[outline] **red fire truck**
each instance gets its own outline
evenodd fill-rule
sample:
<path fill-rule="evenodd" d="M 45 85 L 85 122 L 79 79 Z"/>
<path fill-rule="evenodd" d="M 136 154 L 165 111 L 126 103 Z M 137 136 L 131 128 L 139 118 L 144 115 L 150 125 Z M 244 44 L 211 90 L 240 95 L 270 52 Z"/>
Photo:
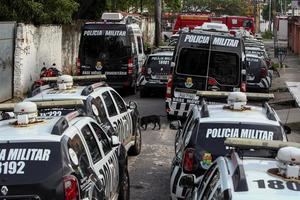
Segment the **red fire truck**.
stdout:
<path fill-rule="evenodd" d="M 208 15 L 201 15 L 195 14 L 191 15 L 187 14 L 181 14 L 183 15 L 178 15 L 174 28 L 173 33 L 175 33 L 180 29 L 186 27 L 190 29 L 192 29 L 197 26 L 201 26 L 204 22 L 213 22 L 222 23 L 227 25 L 228 29 L 232 29 L 243 28 L 246 30 L 250 31 L 251 33 L 255 33 L 255 28 L 254 19 L 253 17 L 239 16 L 228 16 L 216 17 Z"/>

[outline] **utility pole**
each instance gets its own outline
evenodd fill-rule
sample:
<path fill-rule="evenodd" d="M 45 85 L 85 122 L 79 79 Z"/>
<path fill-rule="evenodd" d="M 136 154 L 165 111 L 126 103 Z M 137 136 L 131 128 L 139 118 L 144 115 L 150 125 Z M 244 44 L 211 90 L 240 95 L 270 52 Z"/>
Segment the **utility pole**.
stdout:
<path fill-rule="evenodd" d="M 155 0 L 155 46 L 158 47 L 160 43 L 161 39 L 161 10 L 162 12 L 161 4 L 161 0 Z"/>
<path fill-rule="evenodd" d="M 273 0 L 272 2 L 272 6 L 273 22 L 273 28 L 274 44 L 274 57 L 277 57 L 278 56 L 277 47 L 277 28 L 276 23 L 277 9 L 276 0 Z"/>
<path fill-rule="evenodd" d="M 269 0 L 269 31 L 271 31 L 271 24 L 272 24 L 271 20 L 271 16 L 272 10 L 271 11 L 272 5 L 272 0 Z"/>

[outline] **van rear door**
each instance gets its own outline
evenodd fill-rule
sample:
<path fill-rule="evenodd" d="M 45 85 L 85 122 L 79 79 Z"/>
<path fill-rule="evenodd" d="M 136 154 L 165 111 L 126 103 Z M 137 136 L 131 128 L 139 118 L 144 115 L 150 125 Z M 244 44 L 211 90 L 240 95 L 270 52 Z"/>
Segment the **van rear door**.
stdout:
<path fill-rule="evenodd" d="M 101 74 L 105 73 L 107 76 L 107 82 L 120 82 L 127 81 L 127 76 L 129 71 L 128 66 L 132 66 L 133 59 L 132 54 L 131 40 L 128 34 L 128 32 L 125 24 L 87 24 L 83 27 L 80 45 L 79 55 L 80 63 L 80 75 Z"/>

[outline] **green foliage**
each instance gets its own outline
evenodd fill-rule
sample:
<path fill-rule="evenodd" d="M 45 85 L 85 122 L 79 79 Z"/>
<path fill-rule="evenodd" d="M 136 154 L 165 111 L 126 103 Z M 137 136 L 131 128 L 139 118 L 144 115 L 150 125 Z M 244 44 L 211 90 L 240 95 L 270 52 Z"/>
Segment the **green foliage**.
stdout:
<path fill-rule="evenodd" d="M 78 3 L 74 0 L 0 0 L 0 20 L 10 20 L 10 21 L 14 20 L 20 22 L 40 24 L 45 23 L 65 24 L 71 22 L 73 13 L 78 9 Z"/>
<path fill-rule="evenodd" d="M 272 39 L 273 35 L 272 31 L 266 31 L 262 33 L 263 40 L 264 39 Z"/>
<path fill-rule="evenodd" d="M 269 4 L 265 4 L 267 5 L 264 5 L 262 12 L 262 16 L 264 20 L 268 21 L 269 19 Z M 278 0 L 276 0 L 276 12 L 279 13 L 281 12 L 281 8 L 280 1 Z M 290 4 L 292 0 L 286 0 L 286 5 L 289 5 Z M 271 21 L 273 18 L 274 12 L 273 14 L 271 9 Z M 283 4 L 283 8 L 284 10 L 284 6 Z M 271 8 L 272 10 L 272 7 Z"/>
<path fill-rule="evenodd" d="M 183 11 L 190 12 L 203 12 L 208 11 L 213 12 L 217 15 L 224 15 L 222 14 L 231 15 L 245 15 L 247 6 L 246 7 L 247 3 L 245 0 L 185 0 L 184 3 L 183 7 Z"/>

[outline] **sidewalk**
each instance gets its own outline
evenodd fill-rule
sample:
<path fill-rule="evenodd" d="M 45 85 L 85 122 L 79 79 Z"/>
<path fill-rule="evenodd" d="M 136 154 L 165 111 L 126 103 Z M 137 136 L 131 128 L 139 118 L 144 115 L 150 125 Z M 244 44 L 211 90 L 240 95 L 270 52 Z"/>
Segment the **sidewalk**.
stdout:
<path fill-rule="evenodd" d="M 279 78 L 275 73 L 273 77 L 271 90 L 275 96 L 275 101 L 285 101 L 294 100 L 287 88 L 286 82 L 300 82 L 300 56 L 296 55 L 289 51 L 283 63 L 286 67 L 278 69 L 280 76 Z M 292 129 L 299 133 L 300 129 L 300 108 L 290 108 L 292 109 L 287 109 L 275 110 L 284 124 L 286 123 L 290 125 Z M 279 62 L 277 58 L 274 58 L 274 54 L 273 41 L 269 40 L 270 41 L 264 41 L 267 50 L 271 58 L 273 63 L 277 63 Z"/>

